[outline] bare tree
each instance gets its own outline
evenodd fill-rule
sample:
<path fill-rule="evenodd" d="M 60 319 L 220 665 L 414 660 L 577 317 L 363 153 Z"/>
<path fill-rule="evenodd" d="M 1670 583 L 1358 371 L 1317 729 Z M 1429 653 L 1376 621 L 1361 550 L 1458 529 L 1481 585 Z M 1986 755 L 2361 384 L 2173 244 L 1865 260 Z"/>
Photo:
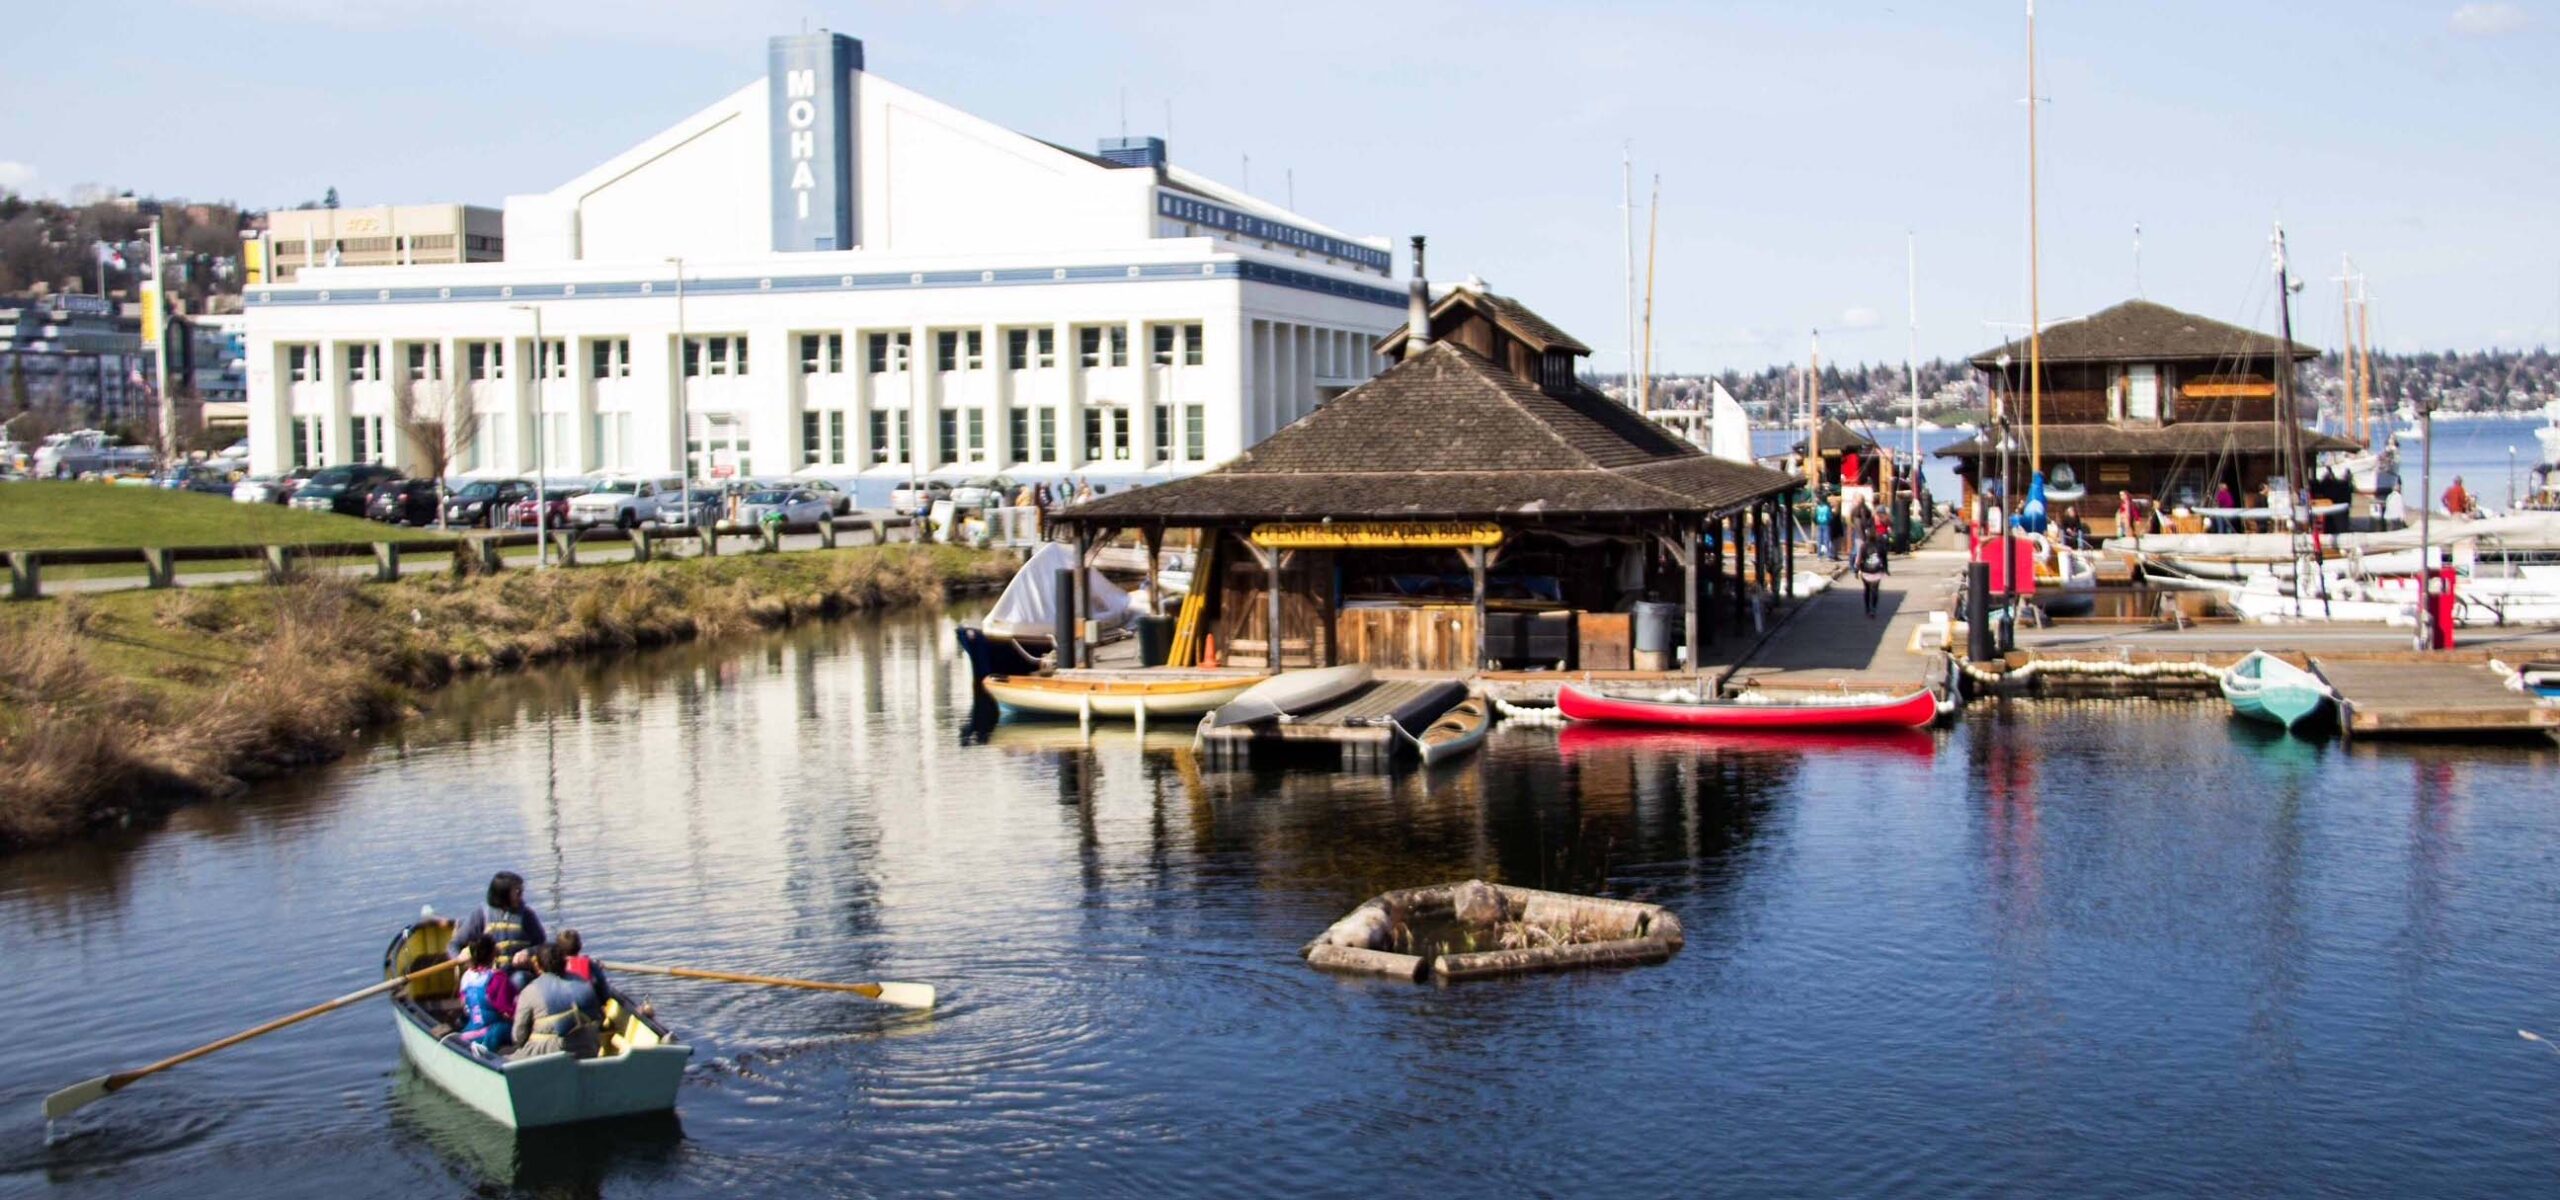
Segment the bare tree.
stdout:
<path fill-rule="evenodd" d="M 419 380 L 407 379 L 404 372 L 394 389 L 394 418 L 404 438 L 418 452 L 437 488 L 437 527 L 446 528 L 446 482 L 454 462 L 462 457 L 477 440 L 483 424 L 469 381 L 448 377 Z"/>

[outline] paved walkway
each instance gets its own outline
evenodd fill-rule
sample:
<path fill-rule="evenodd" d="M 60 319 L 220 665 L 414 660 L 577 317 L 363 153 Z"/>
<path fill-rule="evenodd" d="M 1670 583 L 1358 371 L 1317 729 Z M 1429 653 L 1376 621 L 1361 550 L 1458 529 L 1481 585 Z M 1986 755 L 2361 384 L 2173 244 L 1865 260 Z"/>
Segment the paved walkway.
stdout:
<path fill-rule="evenodd" d="M 1967 566 L 1961 536 L 1944 527 L 1913 553 L 1895 557 L 1881 591 L 1877 616 L 1865 616 L 1861 585 L 1854 575 L 1844 571 L 1824 593 L 1807 599 L 1788 620 L 1724 674 L 1725 687 L 1902 689 L 1937 678 L 1934 656 L 1908 650 L 1933 612 L 1949 612 Z"/>

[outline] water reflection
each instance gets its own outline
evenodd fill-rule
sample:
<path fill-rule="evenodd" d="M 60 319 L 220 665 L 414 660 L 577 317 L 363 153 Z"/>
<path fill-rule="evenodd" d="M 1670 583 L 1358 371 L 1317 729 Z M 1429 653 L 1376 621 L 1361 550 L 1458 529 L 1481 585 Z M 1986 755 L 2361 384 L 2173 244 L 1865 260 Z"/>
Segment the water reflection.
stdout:
<path fill-rule="evenodd" d="M 343 764 L 108 842 L 0 860 L 0 1014 L 57 1013 L 65 995 L 156 998 L 184 979 L 186 1004 L 136 1004 L 76 1036 L 0 1040 L 0 1189 L 90 1193 L 798 1193 L 1369 1194 L 1411 1177 L 1491 1193 L 2528 1192 L 2560 1167 L 2546 1116 L 2552 1064 L 2517 1054 L 2516 1028 L 2560 1029 L 2548 848 L 2560 842 L 2549 751 L 2383 749 L 2265 737 L 2203 705 L 1985 706 L 1950 730 L 1885 739 L 1773 739 L 1498 727 L 1481 754 L 1425 772 L 1203 767 L 1183 730 L 1002 722 L 977 726 L 947 617 L 869 621 L 456 687 L 427 715 Z M 945 1003 L 919 1019 L 846 998 L 635 978 L 695 1053 L 677 1128 L 569 1132 L 543 1143 L 497 1133 L 399 1069 L 380 1011 L 357 1011 L 192 1064 L 96 1108 L 51 1152 L 27 1117 L 50 1087 L 151 1058 L 365 982 L 382 936 L 428 900 L 454 912 L 502 865 L 534 877 L 548 916 L 614 956 L 829 978 L 933 981 Z M 1660 901 L 1681 914 L 1690 946 L 1665 966 L 1434 989 L 1316 975 L 1294 951 L 1339 914 L 1378 891 L 1471 876 Z M 281 929 L 294 953 L 241 953 Z"/>

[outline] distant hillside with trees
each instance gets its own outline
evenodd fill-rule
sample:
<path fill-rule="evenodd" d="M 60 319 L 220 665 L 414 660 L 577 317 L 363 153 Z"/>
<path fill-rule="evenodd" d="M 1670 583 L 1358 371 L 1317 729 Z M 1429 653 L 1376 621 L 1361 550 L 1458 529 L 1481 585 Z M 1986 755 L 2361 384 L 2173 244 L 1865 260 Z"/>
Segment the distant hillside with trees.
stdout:
<path fill-rule="evenodd" d="M 170 291 L 186 312 L 203 312 L 228 307 L 221 299 L 241 292 L 241 231 L 249 215 L 230 202 L 196 202 L 119 196 L 83 203 L 69 203 L 0 192 L 0 295 L 21 295 L 37 291 L 100 294 L 132 298 L 149 274 L 147 226 L 155 214 L 162 219 L 163 248 L 170 265 Z"/>

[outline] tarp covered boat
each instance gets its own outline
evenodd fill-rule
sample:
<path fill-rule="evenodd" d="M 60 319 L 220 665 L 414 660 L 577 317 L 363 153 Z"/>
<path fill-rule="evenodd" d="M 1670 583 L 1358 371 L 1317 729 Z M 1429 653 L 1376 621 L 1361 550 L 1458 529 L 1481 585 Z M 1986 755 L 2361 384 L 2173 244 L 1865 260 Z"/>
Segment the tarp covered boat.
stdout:
<path fill-rule="evenodd" d="M 1745 698 L 1732 700 L 1646 699 L 1611 696 L 1571 683 L 1559 688 L 1557 705 L 1563 715 L 1574 720 L 1648 726 L 1730 730 L 1905 729 L 1925 727 L 1937 718 L 1935 695 L 1925 687 L 1906 694 L 1839 694 L 1786 699 Z"/>
<path fill-rule="evenodd" d="M 454 974 L 445 973 L 393 993 L 392 1002 L 403 1051 L 422 1075 L 472 1108 L 510 1128 L 531 1128 L 673 1109 L 691 1047 L 678 1042 L 652 1018 L 622 1010 L 619 1001 L 607 1001 L 604 1053 L 587 1060 L 562 1052 L 513 1061 L 463 1047 L 451 1037 L 463 1023 Z M 385 951 L 386 978 L 410 972 L 446 957 L 453 929 L 451 922 L 430 918 L 401 930 Z"/>
<path fill-rule="evenodd" d="M 1054 605 L 1057 573 L 1075 567 L 1075 549 L 1063 543 L 1047 542 L 1034 551 L 1000 595 L 979 626 L 989 637 L 1020 640 L 1034 654 L 1045 652 L 1054 641 L 1057 618 Z M 1133 624 L 1137 613 L 1129 594 L 1111 583 L 1098 569 L 1087 571 L 1088 617 L 1098 626 L 1100 641 L 1119 636 Z"/>

